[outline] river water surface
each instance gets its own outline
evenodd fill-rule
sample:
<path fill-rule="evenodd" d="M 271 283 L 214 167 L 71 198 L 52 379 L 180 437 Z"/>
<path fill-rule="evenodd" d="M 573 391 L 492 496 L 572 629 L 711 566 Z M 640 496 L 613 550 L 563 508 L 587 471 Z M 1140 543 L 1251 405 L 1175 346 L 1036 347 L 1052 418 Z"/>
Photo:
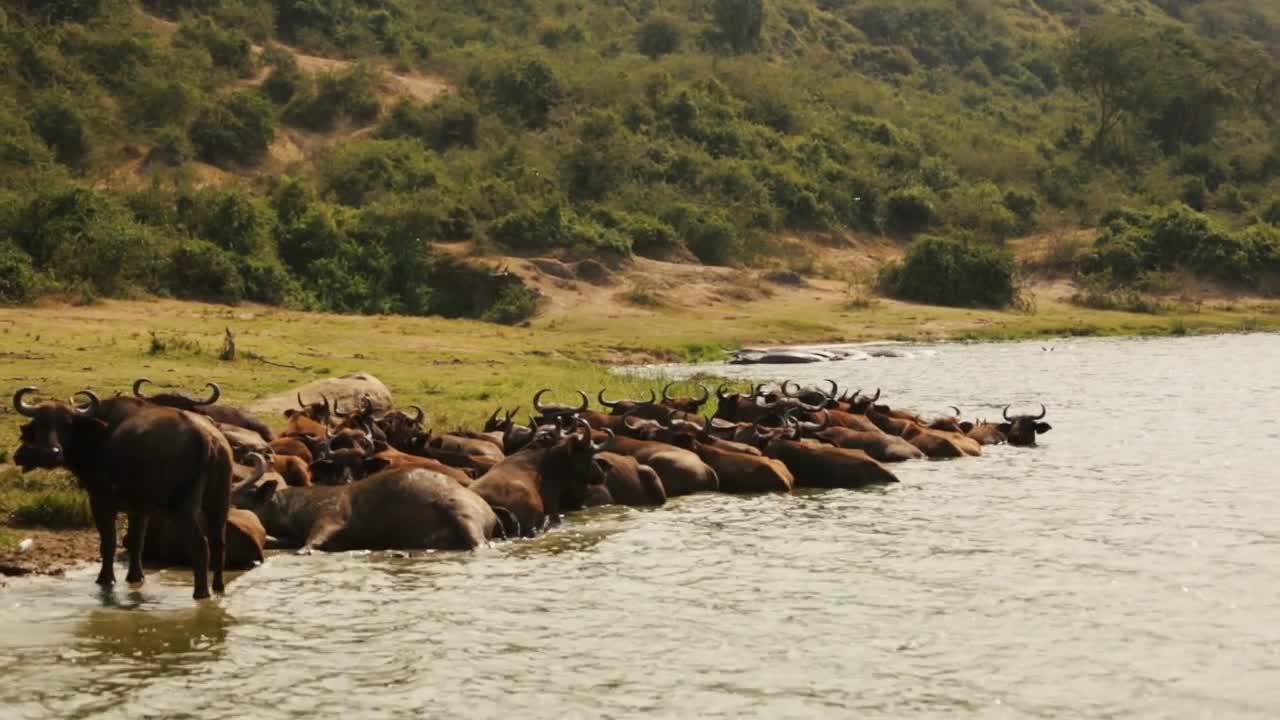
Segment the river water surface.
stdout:
<path fill-rule="evenodd" d="M 1054 428 L 1035 449 L 995 448 L 979 459 L 898 466 L 901 485 L 869 492 L 833 491 L 771 497 L 698 496 L 653 511 L 603 510 L 573 518 L 542 539 L 495 546 L 473 554 L 280 556 L 231 583 L 225 599 L 193 604 L 186 573 L 153 574 L 141 591 L 96 592 L 92 569 L 0 588 L 0 718 L 154 717 L 282 718 L 349 717 L 878 717 L 979 715 L 987 717 L 1279 717 L 1280 702 L 1280 336 L 1254 335 L 1152 340 L 1079 340 L 1029 344 L 900 346 L 907 356 L 798 367 L 702 367 L 737 377 L 836 381 L 884 390 L 885 401 L 938 412 L 957 404 L 969 415 L 996 418 L 1007 401 L 1029 410 L 1044 401 Z"/>

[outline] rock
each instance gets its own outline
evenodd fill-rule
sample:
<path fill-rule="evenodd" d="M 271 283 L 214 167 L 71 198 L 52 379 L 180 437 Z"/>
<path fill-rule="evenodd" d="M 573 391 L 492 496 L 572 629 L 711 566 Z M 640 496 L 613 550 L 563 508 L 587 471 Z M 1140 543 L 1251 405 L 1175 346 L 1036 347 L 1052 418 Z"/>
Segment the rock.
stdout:
<path fill-rule="evenodd" d="M 338 403 L 345 411 L 354 408 L 367 393 L 376 411 L 385 412 L 394 408 L 391 392 L 379 379 L 367 373 L 360 372 L 337 378 L 333 378 L 314 381 L 303 386 L 260 399 L 248 405 L 246 411 L 264 418 L 279 418 L 287 409 L 298 408 L 297 397 L 300 392 L 305 402 L 318 401 L 322 394 L 333 403 Z"/>

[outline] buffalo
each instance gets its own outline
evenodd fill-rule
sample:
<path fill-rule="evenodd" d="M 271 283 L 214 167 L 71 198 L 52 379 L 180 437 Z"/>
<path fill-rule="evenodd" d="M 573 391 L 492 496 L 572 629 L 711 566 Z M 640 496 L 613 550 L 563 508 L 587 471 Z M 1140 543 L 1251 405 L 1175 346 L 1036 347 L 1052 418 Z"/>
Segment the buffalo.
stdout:
<path fill-rule="evenodd" d="M 224 591 L 225 530 L 230 504 L 233 451 L 211 421 L 202 416 L 159 405 L 115 403 L 107 414 L 113 421 L 99 419 L 103 403 L 91 392 L 81 391 L 90 402 L 84 409 L 57 400 L 28 405 L 25 398 L 38 390 L 30 386 L 17 391 L 12 399 L 15 410 L 31 420 L 20 428 L 21 444 L 13 459 L 24 470 L 63 467 L 75 475 L 87 492 L 100 540 L 101 568 L 96 582 L 107 588 L 115 583 L 113 563 L 116 547 L 115 517 L 120 510 L 129 514 L 129 529 L 139 541 L 129 551 L 128 583 L 143 582 L 142 556 L 148 521 L 152 514 L 168 514 L 186 540 L 193 567 L 194 598 L 210 597 L 209 569 L 212 564 L 212 590 L 220 594 Z"/>
<path fill-rule="evenodd" d="M 275 438 L 272 430 L 262 421 L 241 409 L 216 404 L 221 396 L 221 388 L 215 383 L 207 383 L 206 387 L 210 388 L 211 394 L 208 399 L 200 400 L 178 393 L 164 393 L 147 397 L 141 392 L 142 386 L 152 381 L 141 377 L 131 386 L 134 396 L 152 403 L 203 414 L 211 418 L 217 423 L 245 429 L 259 435 L 264 442 L 270 442 Z"/>
<path fill-rule="evenodd" d="M 1042 421 L 1047 414 L 1046 407 L 1042 403 L 1040 415 L 1031 415 L 1027 414 L 1010 416 L 1008 412 L 1010 406 L 1006 406 L 1002 414 L 1005 422 L 998 425 L 999 431 L 1006 437 L 1008 444 L 1016 446 L 1035 446 L 1037 442 L 1037 435 L 1046 433 L 1053 429 L 1051 425 Z"/>

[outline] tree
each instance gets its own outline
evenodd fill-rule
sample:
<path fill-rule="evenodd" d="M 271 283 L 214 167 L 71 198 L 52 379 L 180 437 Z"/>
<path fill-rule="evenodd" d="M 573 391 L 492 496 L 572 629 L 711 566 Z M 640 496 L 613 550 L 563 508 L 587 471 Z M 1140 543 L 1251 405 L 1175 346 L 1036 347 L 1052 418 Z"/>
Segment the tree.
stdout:
<path fill-rule="evenodd" d="M 712 11 L 716 23 L 719 29 L 719 40 L 739 53 L 749 52 L 757 48 L 762 34 L 764 18 L 764 0 L 713 0 Z"/>
<path fill-rule="evenodd" d="M 1095 128 L 1090 150 L 1093 155 L 1100 155 L 1108 146 L 1116 129 L 1129 118 L 1159 105 L 1164 77 L 1155 40 L 1142 26 L 1117 18 L 1111 17 L 1093 22 L 1080 30 L 1068 41 L 1062 60 L 1062 75 L 1068 86 L 1089 97 L 1095 106 Z"/>
<path fill-rule="evenodd" d="M 262 159 L 274 137 L 275 128 L 270 106 L 261 96 L 249 91 L 241 91 L 208 104 L 196 117 L 189 130 L 189 137 L 200 158 L 213 164 L 226 163 L 253 164 Z"/>
<path fill-rule="evenodd" d="M 652 59 L 676 52 L 682 43 L 682 35 L 680 27 L 676 20 L 667 16 L 656 16 L 648 19 L 641 25 L 637 34 L 637 43 L 639 51 Z"/>

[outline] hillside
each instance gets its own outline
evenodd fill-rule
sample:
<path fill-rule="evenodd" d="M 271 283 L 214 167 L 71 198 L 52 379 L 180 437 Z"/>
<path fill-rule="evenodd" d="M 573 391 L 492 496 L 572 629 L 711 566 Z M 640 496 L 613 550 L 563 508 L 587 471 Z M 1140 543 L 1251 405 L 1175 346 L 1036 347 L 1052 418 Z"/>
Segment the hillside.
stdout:
<path fill-rule="evenodd" d="M 1017 289 L 983 298 L 964 293 L 989 271 L 1010 276 L 1006 241 L 1063 229 L 1100 227 L 1100 244 L 1057 259 L 1057 272 L 1084 272 L 1099 294 L 1121 287 L 1166 288 L 1183 271 L 1268 294 L 1280 288 L 1280 7 L 1266 0 L 923 0 L 466 1 L 352 0 L 28 0 L 0 5 L 0 303 L 25 302 L 52 291 L 87 303 L 101 296 L 157 295 L 224 302 L 251 301 L 341 312 L 435 314 L 517 322 L 539 308 L 528 280 L 472 258 L 501 255 L 595 258 L 616 271 L 636 256 L 693 264 L 778 267 L 837 280 L 865 279 L 915 237 L 946 236 L 988 254 L 950 266 L 909 263 L 885 287 L 913 299 L 961 304 L 1014 302 Z M 953 286 L 950 296 L 929 296 L 920 286 Z"/>

